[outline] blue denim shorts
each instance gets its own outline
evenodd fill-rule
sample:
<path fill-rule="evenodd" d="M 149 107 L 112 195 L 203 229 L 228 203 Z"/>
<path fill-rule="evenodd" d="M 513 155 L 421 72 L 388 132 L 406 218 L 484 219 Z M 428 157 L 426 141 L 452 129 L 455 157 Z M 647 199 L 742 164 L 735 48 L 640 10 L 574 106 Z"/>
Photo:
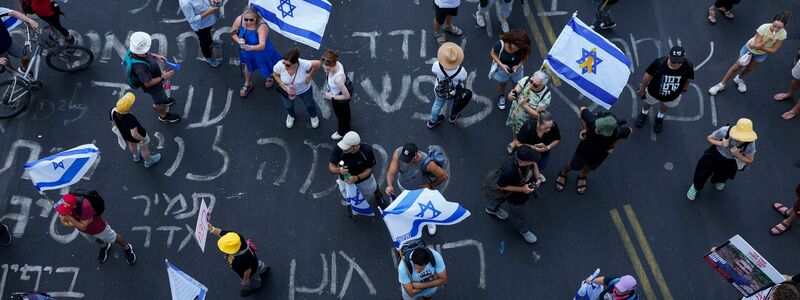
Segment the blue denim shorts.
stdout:
<path fill-rule="evenodd" d="M 512 73 L 508 73 L 503 70 L 498 66 L 492 76 L 493 80 L 500 84 L 507 83 L 510 79 L 515 83 L 519 82 L 524 76 L 524 66 L 520 66 L 516 72 Z"/>
<path fill-rule="evenodd" d="M 755 54 L 751 52 L 752 58 L 753 59 L 760 63 L 764 62 L 766 59 L 768 55 L 766 54 Z M 746 42 L 740 50 L 740 56 L 744 55 L 749 52 L 747 45 L 747 43 Z"/>

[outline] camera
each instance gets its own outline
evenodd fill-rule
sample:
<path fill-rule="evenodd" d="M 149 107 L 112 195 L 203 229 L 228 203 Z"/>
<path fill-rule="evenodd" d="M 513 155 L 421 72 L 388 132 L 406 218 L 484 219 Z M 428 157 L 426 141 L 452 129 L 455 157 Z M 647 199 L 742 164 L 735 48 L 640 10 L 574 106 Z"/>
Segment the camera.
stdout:
<path fill-rule="evenodd" d="M 222 6 L 223 5 L 222 1 L 224 0 L 219 0 L 214 4 L 212 5 L 218 8 Z"/>

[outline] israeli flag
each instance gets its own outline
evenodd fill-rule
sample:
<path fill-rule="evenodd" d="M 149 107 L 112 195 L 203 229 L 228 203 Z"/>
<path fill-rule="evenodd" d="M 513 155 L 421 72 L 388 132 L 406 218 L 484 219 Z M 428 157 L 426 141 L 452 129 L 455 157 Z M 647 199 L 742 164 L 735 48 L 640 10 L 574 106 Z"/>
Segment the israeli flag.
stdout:
<path fill-rule="evenodd" d="M 400 249 L 406 242 L 420 238 L 422 234 L 421 227 L 426 224 L 439 225 L 450 225 L 458 223 L 470 216 L 470 212 L 458 203 L 452 202 L 448 202 L 439 191 L 426 189 L 406 190 L 403 192 L 383 211 L 382 216 L 393 240 L 394 247 Z"/>
<path fill-rule="evenodd" d="M 8 14 L 10 10 L 5 8 L 0 8 L 0 15 L 2 15 L 2 21 L 9 32 L 22 23 L 23 22 L 19 19 Z"/>
<path fill-rule="evenodd" d="M 355 184 L 349 184 L 340 179 L 337 179 L 337 183 L 340 191 L 342 195 L 345 200 L 350 206 L 353 213 L 359 215 L 373 216 L 375 215 L 372 209 L 358 188 Z"/>
<path fill-rule="evenodd" d="M 25 164 L 24 166 L 36 188 L 40 193 L 46 190 L 51 190 L 69 186 L 77 182 L 83 177 L 88 177 L 94 169 L 94 167 L 99 160 L 100 151 L 94 144 L 85 144 L 30 163 Z"/>
<path fill-rule="evenodd" d="M 266 21 L 270 29 L 290 39 L 310 46 L 319 49 L 332 8 L 332 5 L 326 0 L 250 0 L 250 5 L 253 6 Z"/>
<path fill-rule="evenodd" d="M 574 15 L 573 15 L 555 42 L 546 58 L 546 63 L 557 76 L 578 90 L 585 96 L 604 108 L 609 109 L 617 101 L 619 96 L 626 85 L 631 72 L 631 61 L 621 50 L 608 40 L 591 29 Z"/>

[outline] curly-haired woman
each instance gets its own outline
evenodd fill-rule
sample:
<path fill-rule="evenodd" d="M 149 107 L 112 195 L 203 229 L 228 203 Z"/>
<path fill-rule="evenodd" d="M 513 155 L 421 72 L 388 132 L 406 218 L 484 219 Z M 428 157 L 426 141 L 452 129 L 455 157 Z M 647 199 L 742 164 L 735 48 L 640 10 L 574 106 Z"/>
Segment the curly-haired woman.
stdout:
<path fill-rule="evenodd" d="M 498 107 L 502 110 L 506 108 L 506 101 L 505 92 L 508 82 L 511 81 L 515 83 L 520 81 L 524 75 L 524 65 L 528 58 L 531 48 L 531 42 L 525 31 L 518 29 L 513 29 L 507 33 L 501 34 L 500 39 L 490 50 L 490 55 L 493 61 L 491 69 L 489 74 L 489 78 L 495 81 L 498 85 L 499 98 L 498 103 Z"/>

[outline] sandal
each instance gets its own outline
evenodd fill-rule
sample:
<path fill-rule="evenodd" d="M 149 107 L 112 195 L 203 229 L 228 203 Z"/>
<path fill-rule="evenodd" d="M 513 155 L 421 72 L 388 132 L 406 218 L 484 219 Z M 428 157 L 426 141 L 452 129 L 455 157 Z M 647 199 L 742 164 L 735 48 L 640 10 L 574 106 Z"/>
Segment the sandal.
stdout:
<path fill-rule="evenodd" d="M 778 93 L 773 96 L 773 99 L 776 101 L 783 101 L 792 99 L 792 97 L 787 93 Z"/>
<path fill-rule="evenodd" d="M 723 10 L 721 9 L 719 10 L 723 12 L 725 18 L 729 20 L 733 20 L 734 19 L 734 15 L 732 11 L 730 10 Z"/>
<path fill-rule="evenodd" d="M 265 86 L 268 90 L 269 89 L 273 86 L 274 82 L 274 79 L 272 78 L 267 78 L 265 81 Z"/>
<path fill-rule="evenodd" d="M 440 34 L 434 34 L 434 36 L 439 46 L 440 46 L 446 42 L 445 35 L 444 33 Z"/>
<path fill-rule="evenodd" d="M 460 36 L 464 33 L 463 32 L 460 28 L 452 24 L 448 26 L 443 26 L 442 29 L 447 32 L 452 34 L 455 36 Z"/>
<path fill-rule="evenodd" d="M 716 16 L 716 8 L 715 8 L 712 6 L 708 11 L 708 22 L 712 25 L 716 25 L 717 21 Z"/>
<path fill-rule="evenodd" d="M 781 115 L 784 120 L 790 120 L 794 118 L 798 113 L 796 112 L 788 111 Z"/>
<path fill-rule="evenodd" d="M 513 153 L 514 149 L 513 145 L 511 143 L 509 144 L 508 144 L 506 149 L 508 154 L 509 154 L 509 155 Z"/>
<path fill-rule="evenodd" d="M 577 190 L 576 190 L 579 195 L 582 195 L 586 193 L 587 187 L 587 183 L 586 176 L 578 176 L 578 181 Z M 584 184 L 580 184 L 580 181 L 583 180 Z"/>
<path fill-rule="evenodd" d="M 252 90 L 253 89 L 253 85 L 249 85 L 249 86 L 245 84 L 240 89 L 239 94 L 241 98 L 243 98 L 247 97 Z"/>
<path fill-rule="evenodd" d="M 778 236 L 786 231 L 791 228 L 791 223 L 787 224 L 785 219 L 779 223 L 771 228 L 770 230 L 770 234 L 774 236 Z"/>
<path fill-rule="evenodd" d="M 567 175 L 563 174 L 560 173 L 558 177 L 555 182 L 556 189 L 558 192 L 562 192 L 565 188 L 565 184 L 567 177 Z"/>
<path fill-rule="evenodd" d="M 784 217 L 789 217 L 788 211 L 790 210 L 790 209 L 781 203 L 776 202 L 772 204 L 773 209 L 774 209 Z"/>

